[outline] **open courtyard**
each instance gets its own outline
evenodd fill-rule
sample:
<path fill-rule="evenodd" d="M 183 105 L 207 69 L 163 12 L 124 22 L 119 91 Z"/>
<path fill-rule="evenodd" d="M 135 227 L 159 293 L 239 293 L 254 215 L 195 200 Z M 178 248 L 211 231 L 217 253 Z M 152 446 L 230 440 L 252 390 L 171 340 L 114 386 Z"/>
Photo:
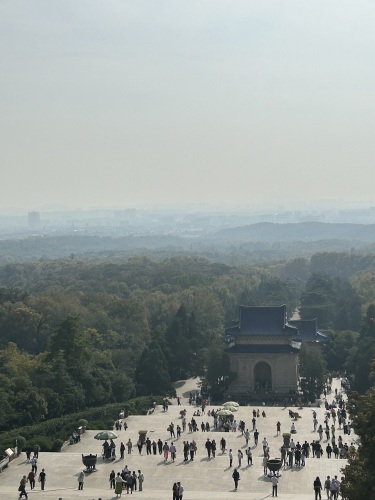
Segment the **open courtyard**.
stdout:
<path fill-rule="evenodd" d="M 213 431 L 213 418 L 206 415 L 209 410 L 216 407 L 207 406 L 205 416 L 195 417 L 200 431 L 191 433 L 186 429 L 179 439 L 171 438 L 167 428 L 171 422 L 181 426 L 180 409 L 187 409 L 186 420 L 190 421 L 196 408 L 188 403 L 190 392 L 198 389 L 196 380 L 188 380 L 177 387 L 177 393 L 181 398 L 181 407 L 175 399 L 166 412 L 158 405 L 152 414 L 145 416 L 130 415 L 126 420 L 128 425 L 127 430 L 122 429 L 116 442 L 117 457 L 115 461 L 101 459 L 102 443 L 93 438 L 98 431 L 86 431 L 77 444 L 64 446 L 61 453 L 39 453 L 38 474 L 43 467 L 47 475 L 45 491 L 41 491 L 38 482 L 32 492 L 27 484 L 29 498 L 51 500 L 80 498 L 84 500 L 107 500 L 116 498 L 114 491 L 110 489 L 109 476 L 112 470 L 119 472 L 127 465 L 131 471 L 142 471 L 145 478 L 142 492 L 137 491 L 132 494 L 147 500 L 156 499 L 165 500 L 172 499 L 172 485 L 179 480 L 184 488 L 183 500 L 238 499 L 261 500 L 272 496 L 271 479 L 263 474 L 263 461 L 262 439 L 266 437 L 270 450 L 270 458 L 280 457 L 280 448 L 283 443 L 282 433 L 290 431 L 292 421 L 287 407 L 259 407 L 261 413 L 265 410 L 266 416 L 257 418 L 256 427 L 259 432 L 259 443 L 255 448 L 252 429 L 252 410 L 258 406 L 241 406 L 235 414 L 237 422 L 243 420 L 251 433 L 249 444 L 253 455 L 253 465 L 248 466 L 245 454 L 245 437 L 239 432 Z M 346 460 L 332 458 L 328 459 L 325 452 L 327 442 L 324 434 L 321 443 L 324 453 L 322 458 L 307 458 L 305 467 L 281 468 L 277 496 L 287 500 L 302 500 L 314 498 L 313 481 L 318 475 L 323 483 L 327 476 L 343 476 L 341 470 L 346 464 Z M 18 497 L 17 489 L 22 476 L 28 474 L 31 469 L 24 452 L 0 474 L 0 498 L 6 500 Z M 323 425 L 325 408 L 323 404 L 320 408 L 291 408 L 302 416 L 295 423 L 297 433 L 293 437 L 302 444 L 305 440 L 309 443 L 320 438 L 313 428 L 313 409 L 317 412 L 318 423 Z M 140 456 L 136 445 L 139 430 L 148 430 L 147 436 L 153 441 L 174 442 L 177 449 L 177 460 L 165 462 L 162 455 L 146 455 L 145 446 Z M 78 475 L 83 470 L 82 455 L 98 454 L 96 471 L 86 474 L 83 491 L 78 491 Z M 197 454 L 193 461 L 184 461 L 182 441 L 193 439 L 197 442 Z M 238 464 L 237 453 L 240 448 L 245 455 L 239 468 L 240 478 L 238 490 L 234 489 L 232 474 Z M 205 444 L 207 438 L 215 439 L 217 446 L 216 457 L 208 459 Z M 119 447 L 122 441 L 125 445 L 129 438 L 133 441 L 133 452 L 120 459 Z M 345 435 L 336 422 L 336 441 L 340 435 L 348 445 L 356 442 L 356 435 Z M 332 379 L 332 393 L 327 396 L 328 401 L 332 400 L 335 388 L 341 390 L 340 379 Z M 201 421 L 210 423 L 211 432 L 202 432 L 200 427 Z M 228 449 L 233 449 L 233 468 L 229 467 Z M 224 435 L 227 451 L 221 453 L 220 440 Z M 276 426 L 278 420 L 281 424 L 281 433 L 277 437 Z M 323 489 L 321 498 L 327 498 Z"/>

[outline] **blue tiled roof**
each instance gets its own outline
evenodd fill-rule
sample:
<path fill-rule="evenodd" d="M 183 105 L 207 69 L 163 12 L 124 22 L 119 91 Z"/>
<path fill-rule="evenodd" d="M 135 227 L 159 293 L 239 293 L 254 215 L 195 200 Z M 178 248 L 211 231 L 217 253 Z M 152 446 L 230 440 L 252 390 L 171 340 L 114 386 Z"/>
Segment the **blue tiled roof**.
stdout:
<path fill-rule="evenodd" d="M 311 320 L 291 320 L 290 324 L 294 326 L 298 329 L 300 336 L 301 341 L 326 343 L 329 342 L 329 337 L 322 332 L 318 330 L 317 319 Z"/>
<path fill-rule="evenodd" d="M 298 336 L 298 329 L 288 324 L 286 314 L 286 305 L 280 306 L 270 306 L 266 307 L 250 306 L 239 306 L 239 319 L 234 326 L 231 327 L 226 330 L 227 334 L 238 335 L 259 335 L 270 336 L 277 335 Z"/>

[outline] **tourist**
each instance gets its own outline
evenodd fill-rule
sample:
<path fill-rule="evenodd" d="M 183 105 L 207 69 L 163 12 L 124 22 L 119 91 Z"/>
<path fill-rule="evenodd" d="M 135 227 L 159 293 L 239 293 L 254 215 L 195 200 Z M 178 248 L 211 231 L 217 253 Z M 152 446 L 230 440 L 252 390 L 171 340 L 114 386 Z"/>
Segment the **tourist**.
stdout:
<path fill-rule="evenodd" d="M 268 447 L 268 442 L 266 438 L 264 438 L 262 442 L 263 452 L 265 455 Z"/>
<path fill-rule="evenodd" d="M 142 453 L 143 443 L 141 439 L 139 438 L 137 442 L 137 445 L 140 456 Z"/>
<path fill-rule="evenodd" d="M 166 440 L 164 446 L 163 444 L 163 449 L 164 461 L 165 463 L 168 459 L 170 449 L 168 444 Z"/>
<path fill-rule="evenodd" d="M 41 486 L 41 490 L 44 490 L 45 487 L 46 477 L 45 469 L 43 468 L 40 473 L 39 476 L 38 481 L 39 481 Z"/>
<path fill-rule="evenodd" d="M 30 489 L 33 490 L 35 487 L 35 475 L 33 471 L 31 470 L 28 475 L 27 478 L 28 481 L 30 485 Z"/>
<path fill-rule="evenodd" d="M 110 489 L 114 489 L 115 487 L 115 481 L 116 475 L 114 470 L 112 470 L 109 476 Z"/>
<path fill-rule="evenodd" d="M 83 490 L 85 476 L 84 471 L 81 471 L 77 479 L 78 483 L 78 490 Z"/>
<path fill-rule="evenodd" d="M 336 475 L 333 480 L 332 478 L 331 485 L 331 499 L 333 500 L 337 500 L 340 486 L 340 481 L 339 483 L 338 479 Z"/>
<path fill-rule="evenodd" d="M 137 476 L 134 470 L 131 477 L 132 478 L 132 482 L 131 491 L 134 492 L 132 491 L 137 491 Z"/>
<path fill-rule="evenodd" d="M 175 435 L 174 426 L 173 422 L 171 422 L 168 428 L 168 429 L 170 433 L 170 437 L 174 437 L 175 439 Z"/>
<path fill-rule="evenodd" d="M 37 456 L 36 458 L 35 454 L 31 460 L 32 471 L 36 474 L 37 472 Z"/>
<path fill-rule="evenodd" d="M 132 447 L 133 447 L 131 439 L 129 438 L 128 442 L 126 443 L 128 454 L 131 454 L 132 452 Z"/>
<path fill-rule="evenodd" d="M 238 487 L 238 482 L 240 478 L 240 475 L 237 469 L 235 468 L 232 475 L 234 482 L 236 492 Z"/>
<path fill-rule="evenodd" d="M 246 446 L 248 446 L 249 439 L 250 437 L 250 433 L 248 429 L 246 429 L 246 431 L 244 433 L 245 438 Z"/>
<path fill-rule="evenodd" d="M 129 492 L 130 489 L 131 493 L 133 492 L 133 484 L 132 475 L 129 473 L 128 473 L 125 480 L 126 480 L 126 485 L 127 495 Z"/>
<path fill-rule="evenodd" d="M 216 441 L 214 439 L 211 441 L 212 455 L 214 459 L 216 455 Z"/>
<path fill-rule="evenodd" d="M 241 450 L 238 450 L 237 456 L 238 458 L 238 467 L 241 467 L 242 460 L 243 456 L 243 454 Z"/>
<path fill-rule="evenodd" d="M 222 454 L 225 452 L 226 448 L 226 441 L 223 436 L 220 441 L 220 446 Z"/>
<path fill-rule="evenodd" d="M 282 464 L 285 468 L 287 464 L 286 462 L 287 454 L 287 450 L 283 445 L 280 449 L 281 454 L 281 458 Z"/>
<path fill-rule="evenodd" d="M 20 482 L 20 484 L 18 490 L 20 494 L 19 495 L 19 499 L 20 499 L 25 495 L 26 500 L 28 497 L 28 495 L 25 488 L 26 488 L 27 479 L 28 478 L 24 475 Z"/>
<path fill-rule="evenodd" d="M 124 459 L 125 446 L 123 442 L 121 442 L 120 449 L 120 458 L 123 459 Z"/>
<path fill-rule="evenodd" d="M 246 450 L 247 462 L 248 465 L 252 465 L 252 452 L 249 446 Z"/>
<path fill-rule="evenodd" d="M 281 423 L 278 421 L 276 425 L 277 429 L 277 437 L 280 433 L 281 429 Z"/>
<path fill-rule="evenodd" d="M 40 447 L 38 444 L 35 444 L 33 448 L 34 456 L 34 458 L 38 459 L 39 455 Z"/>
<path fill-rule="evenodd" d="M 254 443 L 256 447 L 258 445 L 259 433 L 256 428 L 253 435 L 254 437 Z"/>
<path fill-rule="evenodd" d="M 183 496 L 184 489 L 181 483 L 179 482 L 177 483 L 178 489 L 178 500 L 182 500 Z"/>
<path fill-rule="evenodd" d="M 139 488 L 139 492 L 143 491 L 143 487 L 144 477 L 143 472 L 142 474 L 141 470 L 138 470 L 138 480 Z"/>
<path fill-rule="evenodd" d="M 122 495 L 123 486 L 125 482 L 123 478 L 121 476 L 119 471 L 115 479 L 115 493 L 117 496 L 117 498 Z"/>
<path fill-rule="evenodd" d="M 169 450 L 171 454 L 172 463 L 173 461 L 174 463 L 176 456 L 176 448 L 173 442 L 172 442 L 170 446 Z"/>
<path fill-rule="evenodd" d="M 172 487 L 173 496 L 173 500 L 178 500 L 178 487 L 177 483 L 174 483 Z"/>
<path fill-rule="evenodd" d="M 273 498 L 275 495 L 276 497 L 278 496 L 277 491 L 278 493 L 278 486 L 277 488 L 278 483 L 278 479 L 277 476 L 273 475 L 271 478 L 272 488 L 272 494 Z"/>
<path fill-rule="evenodd" d="M 321 495 L 322 485 L 319 477 L 316 477 L 316 478 L 313 483 L 313 486 L 315 494 L 315 500 L 321 499 Z"/>
<path fill-rule="evenodd" d="M 263 470 L 264 475 L 267 476 L 267 467 L 268 457 L 266 456 L 264 456 L 262 460 Z"/>
<path fill-rule="evenodd" d="M 230 469 L 232 467 L 233 459 L 233 453 L 231 448 L 229 451 L 229 465 Z"/>
<path fill-rule="evenodd" d="M 327 479 L 325 480 L 324 487 L 325 490 L 327 495 L 327 499 L 329 500 L 331 497 L 331 483 L 330 476 L 327 476 Z"/>

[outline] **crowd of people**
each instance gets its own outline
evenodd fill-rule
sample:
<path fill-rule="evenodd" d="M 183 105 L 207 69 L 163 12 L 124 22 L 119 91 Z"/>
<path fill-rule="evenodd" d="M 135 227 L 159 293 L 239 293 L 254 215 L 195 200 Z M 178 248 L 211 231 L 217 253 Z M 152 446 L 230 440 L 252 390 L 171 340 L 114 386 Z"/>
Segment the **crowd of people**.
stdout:
<path fill-rule="evenodd" d="M 30 490 L 34 490 L 37 480 L 40 485 L 41 490 L 45 490 L 46 478 L 46 473 L 44 468 L 42 468 L 38 475 L 37 473 L 38 469 L 38 463 L 40 448 L 39 444 L 35 444 L 32 448 L 27 446 L 26 451 L 26 463 L 31 464 L 31 469 L 27 475 L 23 475 L 20 481 L 18 489 L 19 495 L 19 499 L 24 498 L 22 497 L 28 498 L 28 494 L 26 490 L 27 483 L 30 487 Z M 33 456 L 31 457 L 32 452 Z"/>
<path fill-rule="evenodd" d="M 164 436 L 152 439 L 148 436 L 140 436 L 133 442 L 128 436 L 119 443 L 113 440 L 104 441 L 102 458 L 118 462 L 117 448 L 120 460 L 124 460 L 127 455 L 159 455 L 165 463 L 173 463 L 178 455 L 182 457 L 184 462 L 194 461 L 198 450 L 198 444 L 209 460 L 215 459 L 218 452 L 222 455 L 227 454 L 235 489 L 238 488 L 243 461 L 248 467 L 253 466 L 253 453 L 260 441 L 262 448 L 261 461 L 264 475 L 269 477 L 272 485 L 272 496 L 278 496 L 279 475 L 269 470 L 268 462 L 271 456 L 271 450 L 266 436 L 260 436 L 258 429 L 267 434 L 270 425 L 265 408 L 250 408 L 249 425 L 243 420 L 237 420 L 234 414 L 222 417 L 219 410 L 207 407 L 207 402 L 203 399 L 200 405 L 188 410 L 182 407 L 178 422 L 171 421 L 168 412 L 169 403 L 166 397 L 163 404 L 163 411 L 168 415 L 166 428 L 169 435 L 168 439 Z M 284 442 L 281 447 L 272 450 L 273 456 L 281 457 L 281 467 L 294 469 L 305 467 L 309 459 L 318 459 L 325 455 L 328 459 L 332 457 L 346 459 L 350 451 L 350 447 L 343 436 L 350 436 L 351 427 L 342 393 L 336 389 L 330 403 L 326 398 L 323 416 L 319 423 L 317 410 L 312 407 L 312 427 L 316 437 L 310 442 L 304 439 L 296 439 L 298 424 L 298 412 L 288 411 L 292 421 L 289 429 L 283 434 Z M 111 471 L 109 477 L 109 488 L 114 490 L 118 498 L 123 492 L 130 493 L 143 490 L 144 476 L 141 470 L 132 470 L 126 465 L 117 472 Z M 27 451 L 27 460 L 31 466 L 31 471 L 21 479 L 19 490 L 19 498 L 27 498 L 26 485 L 29 484 L 32 491 L 37 478 L 44 490 L 46 475 L 44 468 L 37 477 L 38 459 L 38 449 L 34 450 L 33 458 Z M 314 482 L 315 498 L 319 498 L 323 489 L 327 491 L 327 498 L 337 500 L 340 490 L 340 481 L 336 477 L 329 478 L 319 487 L 319 477 Z M 184 489 L 181 482 L 174 482 L 172 488 L 174 500 L 182 499 Z M 230 432 L 244 438 L 244 445 L 231 448 L 227 444 L 233 442 L 232 436 L 225 433 Z M 129 429 L 125 419 L 119 418 L 115 423 L 115 429 L 119 431 Z M 79 491 L 84 488 L 85 471 L 81 471 L 77 478 Z M 281 433 L 281 421 L 276 421 L 276 437 Z M 190 398 L 192 405 L 198 399 L 192 394 Z M 220 434 L 209 434 L 211 431 L 227 431 Z M 287 433 L 290 438 L 287 444 L 284 437 Z M 178 405 L 181 406 L 181 398 L 178 398 Z M 207 433 L 202 442 L 202 433 Z M 329 393 L 328 385 L 324 390 Z M 200 437 L 195 439 L 198 432 Z"/>

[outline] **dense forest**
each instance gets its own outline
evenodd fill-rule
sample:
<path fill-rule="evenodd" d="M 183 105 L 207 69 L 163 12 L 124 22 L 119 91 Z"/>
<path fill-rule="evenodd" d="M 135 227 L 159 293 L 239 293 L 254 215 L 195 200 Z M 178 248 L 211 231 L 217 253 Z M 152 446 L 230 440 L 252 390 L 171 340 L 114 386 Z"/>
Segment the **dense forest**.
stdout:
<path fill-rule="evenodd" d="M 325 353 L 327 369 L 345 369 L 354 374 L 353 382 L 361 392 L 370 387 L 369 371 L 356 368 L 370 361 L 375 348 L 374 341 L 366 329 L 366 313 L 374 297 L 374 272 L 369 270 L 372 256 L 354 256 L 350 254 L 318 254 L 309 260 L 301 259 L 265 265 L 230 266 L 195 257 L 173 257 L 160 261 L 140 256 L 111 262 L 105 259 L 83 261 L 71 258 L 30 263 L 10 264 L 0 267 L 0 423 L 3 429 L 29 424 L 106 403 L 122 402 L 137 395 L 172 393 L 172 382 L 178 379 L 197 375 L 205 377 L 214 393 L 216 379 L 229 375 L 222 344 L 223 331 L 237 315 L 238 305 L 287 305 L 289 317 L 298 306 L 302 320 L 318 317 L 320 326 L 333 338 Z"/>
<path fill-rule="evenodd" d="M 170 255 L 165 258 L 157 251 L 153 254 L 130 256 L 119 252 L 112 258 L 101 254 L 80 259 L 73 255 L 65 259 L 40 259 L 34 262 L 8 263 L 0 268 L 0 444 L 11 447 L 16 435 L 19 442 L 38 440 L 45 449 L 60 450 L 65 435 L 78 419 L 91 418 L 93 426 L 107 425 L 108 411 L 132 407 L 134 411 L 143 411 L 148 400 L 174 394 L 173 382 L 191 376 L 201 376 L 203 389 L 219 399 L 226 384 L 236 375 L 229 372 L 229 364 L 223 348 L 224 329 L 237 317 L 239 305 L 287 305 L 288 318 L 297 311 L 302 319 L 318 319 L 318 328 L 328 334 L 330 341 L 320 351 L 301 349 L 300 369 L 306 398 L 311 401 L 320 393 L 328 372 L 345 372 L 352 382 L 351 409 L 354 426 L 365 444 L 349 459 L 347 494 L 361 487 L 357 480 L 361 473 L 365 480 L 364 492 L 372 480 L 364 472 L 374 460 L 371 442 L 373 420 L 375 335 L 375 254 L 321 252 L 308 257 L 295 257 L 289 260 L 251 261 L 234 265 L 192 255 Z"/>

